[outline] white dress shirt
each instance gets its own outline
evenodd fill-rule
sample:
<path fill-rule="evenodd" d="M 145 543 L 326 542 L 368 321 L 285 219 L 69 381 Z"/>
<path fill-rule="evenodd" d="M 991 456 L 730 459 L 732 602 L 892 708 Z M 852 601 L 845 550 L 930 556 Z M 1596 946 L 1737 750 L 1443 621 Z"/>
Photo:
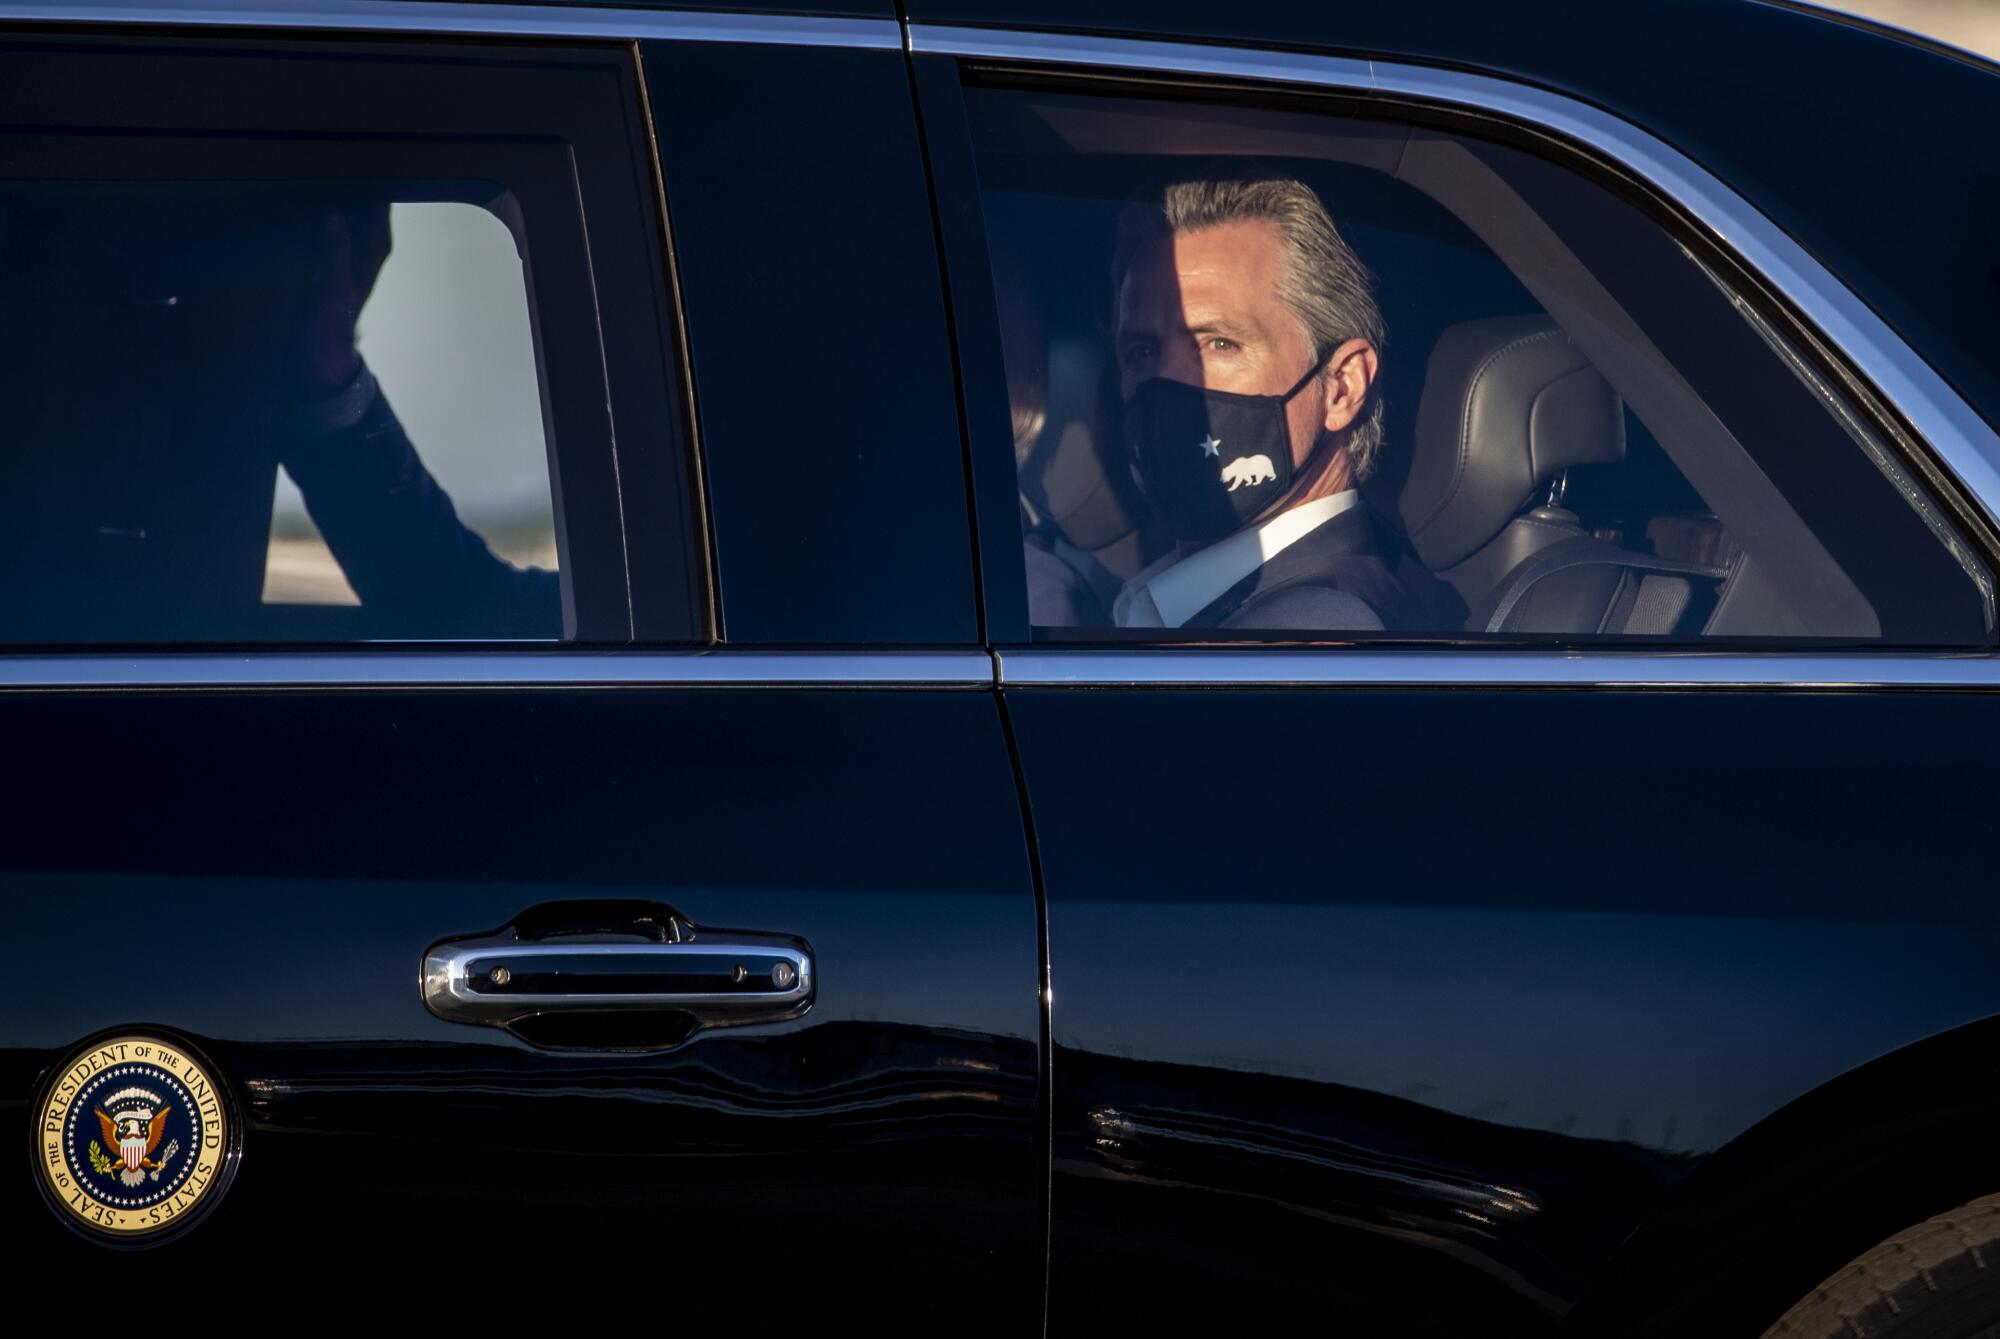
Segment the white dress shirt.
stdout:
<path fill-rule="evenodd" d="M 1295 506 L 1253 526 L 1246 527 L 1189 555 L 1169 554 L 1145 568 L 1124 585 L 1113 604 L 1113 622 L 1118 627 L 1147 628 L 1178 628 L 1290 545 L 1362 502 L 1358 491 L 1351 489 Z"/>

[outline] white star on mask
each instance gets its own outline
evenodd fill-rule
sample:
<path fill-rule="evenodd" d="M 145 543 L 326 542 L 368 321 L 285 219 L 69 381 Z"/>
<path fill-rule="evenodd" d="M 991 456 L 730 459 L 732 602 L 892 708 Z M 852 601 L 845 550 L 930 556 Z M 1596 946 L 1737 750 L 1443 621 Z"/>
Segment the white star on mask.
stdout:
<path fill-rule="evenodd" d="M 1203 452 L 1205 457 L 1218 457 L 1218 449 L 1221 442 L 1209 433 L 1199 445 Z"/>

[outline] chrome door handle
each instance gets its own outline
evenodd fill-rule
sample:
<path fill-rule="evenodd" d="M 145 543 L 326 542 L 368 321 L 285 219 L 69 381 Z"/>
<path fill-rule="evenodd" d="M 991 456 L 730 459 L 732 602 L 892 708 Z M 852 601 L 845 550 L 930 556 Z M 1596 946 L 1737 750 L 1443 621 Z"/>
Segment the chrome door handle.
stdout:
<path fill-rule="evenodd" d="M 689 1015 L 696 1027 L 779 1020 L 805 1011 L 815 988 L 812 954 L 802 942 L 777 936 L 706 932 L 675 920 L 673 936 L 657 942 L 603 942 L 611 936 L 525 938 L 512 931 L 477 939 L 448 940 L 434 946 L 424 957 L 421 982 L 424 1001 L 432 1012 L 448 1021 L 504 1027 L 530 1017 L 559 1012 L 594 1013 L 662 1012 Z"/>

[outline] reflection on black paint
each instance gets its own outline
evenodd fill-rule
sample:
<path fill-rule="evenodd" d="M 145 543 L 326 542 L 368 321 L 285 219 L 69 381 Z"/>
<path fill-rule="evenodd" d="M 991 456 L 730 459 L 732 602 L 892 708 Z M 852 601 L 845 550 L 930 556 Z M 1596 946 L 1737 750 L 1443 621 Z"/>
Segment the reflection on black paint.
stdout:
<path fill-rule="evenodd" d="M 504 1241 L 541 1260 L 646 1258 L 703 1280 L 704 1296 L 768 1286 L 773 1248 L 784 1249 L 783 1295 L 834 1297 L 893 1257 L 907 1298 L 942 1306 L 984 1294 L 1009 1325 L 1032 1326 L 1036 1307 L 1015 1284 L 1035 1271 L 1039 1230 L 1031 1188 L 1037 1079 L 1033 1042 L 947 1029 L 841 1021 L 775 1036 L 710 1036 L 669 1055 L 549 1054 L 506 1045 L 371 1041 L 213 1045 L 218 1067 L 235 1078 L 248 1122 L 243 1169 L 224 1207 L 178 1250 L 192 1265 L 276 1271 L 288 1255 L 351 1260 L 362 1242 L 374 1278 L 407 1281 L 473 1268 Z M 4 1205 L 24 1261 L 101 1260 L 42 1209 L 26 1179 Z M 5 1051 L 0 1065 L 11 1093 L 54 1057 L 47 1052 Z M 281 1292 L 245 1278 L 235 1296 L 246 1304 Z"/>
<path fill-rule="evenodd" d="M 1342 1085 L 1209 1067 L 1129 1060 L 1058 1047 L 1055 1063 L 1065 1079 L 1056 1110 L 1055 1170 L 1064 1214 L 1058 1219 L 1055 1269 L 1073 1322 L 1110 1324 L 1112 1314 L 1094 1310 L 1089 1279 L 1122 1269 L 1127 1252 L 1153 1253 L 1169 1273 L 1212 1268 L 1225 1234 L 1237 1269 L 1261 1260 L 1266 1281 L 1257 1300 L 1179 1299 L 1200 1317 L 1208 1306 L 1277 1316 L 1295 1306 L 1350 1314 L 1385 1305 L 1404 1306 L 1411 1333 L 1534 1333 L 1544 1331 L 1575 1301 L 1591 1274 L 1629 1232 L 1631 1216 L 1692 1169 L 1698 1159 L 1615 1142 L 1528 1131 Z M 1184 1333 L 1190 1316 L 1178 1308 L 1159 1322 Z M 1102 1303 L 1122 1313 L 1135 1299 L 1122 1291 Z"/>
<path fill-rule="evenodd" d="M 1743 1333 L 1773 1300 L 1738 1285 L 1753 1257 L 1782 1308 L 1866 1245 L 1988 1189 L 1974 1174 L 2000 1084 L 1978 1045 L 1817 1104 L 1829 1088 L 1911 1047 L 2000 1014 L 2000 928 L 1987 887 L 1996 716 L 1981 695 L 1322 691 L 1009 691 L 1046 883 L 1054 1006 L 1051 1328 L 1213 1333 L 1304 1316 L 1365 1335 L 1545 1335 L 1594 1311 L 1592 1335 Z M 1927 1124 L 1855 1124 L 1941 1076 L 1965 1078 Z M 1948 1139 L 1954 1152 L 1934 1166 L 1896 1164 Z M 1709 1308 L 1710 1329 L 1650 1319 Z M 1774 1238 L 1804 1244 L 1773 1263 Z"/>
<path fill-rule="evenodd" d="M 575 1296 L 608 1321 L 671 1327 L 704 1315 L 781 1329 L 798 1306 L 830 1330 L 898 1333 L 971 1307 L 1013 1333 L 1035 1326 L 1044 1224 L 1034 901 L 1009 761 L 992 697 L 971 692 L 497 691 L 106 694 L 0 697 L 10 766 L 0 784 L 9 921 L 0 941 L 0 1124 L 20 1129 L 40 1071 L 81 1038 L 126 1023 L 187 1032 L 240 1089 L 247 1126 L 241 1173 L 211 1219 L 170 1247 L 178 1281 L 214 1280 L 246 1314 L 381 1312 L 382 1283 L 479 1307 L 497 1329 L 523 1324 L 514 1308 Z M 707 1032 L 666 1053 L 540 1051 L 496 1029 L 450 1024 L 424 1009 L 418 969 L 429 945 L 506 926 L 532 906 L 661 902 L 701 925 L 798 935 L 815 951 L 816 998 L 803 1018 Z M 12 1267 L 83 1281 L 119 1264 L 62 1227 L 24 1175 L 0 1178 L 0 1238 Z M 894 1262 L 896 1289 L 856 1288 Z"/>

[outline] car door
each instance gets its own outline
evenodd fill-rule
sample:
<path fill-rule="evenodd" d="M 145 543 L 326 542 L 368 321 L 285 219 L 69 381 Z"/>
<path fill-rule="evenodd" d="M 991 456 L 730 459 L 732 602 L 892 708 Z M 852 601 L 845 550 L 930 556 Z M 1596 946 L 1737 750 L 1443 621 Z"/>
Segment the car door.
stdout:
<path fill-rule="evenodd" d="M 1051 1332 L 1134 1326 L 1181 1334 L 1307 1322 L 1362 1334 L 1756 1333 L 1862 1247 L 1990 1188 L 1992 978 L 1996 928 L 1978 879 L 1990 826 L 1991 532 L 1992 432 L 1829 275 L 1699 168 L 1632 125 L 1500 79 L 1377 61 L 917 25 L 910 32 L 950 266 L 978 499 L 987 614 L 1028 799 L 1047 914 L 1052 1063 Z M 1460 604 L 1454 621 L 1397 620 L 1388 603 L 1347 625 L 1232 623 L 1232 582 L 1198 572 L 1127 453 L 1132 388 L 1113 340 L 1132 309 L 1130 232 L 1192 208 L 1165 183 L 1192 181 L 1210 204 L 1243 180 L 1314 194 L 1365 265 L 1383 316 L 1380 470 L 1355 490 L 1386 538 Z M 1219 418 L 1183 446 L 1229 454 Z M 1145 590 L 1155 622 L 1126 618 Z"/>
<path fill-rule="evenodd" d="M 897 1330 L 963 1308 L 1032 1324 L 1040 1265 L 1038 927 L 1017 791 L 978 625 L 944 325 L 930 227 L 906 76 L 890 24 L 823 25 L 415 8 L 285 32 L 55 24 L 0 34 L 0 224 L 13 381 L 1 710 L 6 756 L 0 1091 L 33 1150 L 6 1187 L 4 1229 L 17 1272 L 74 1279 L 112 1267 L 102 1248 L 164 1243 L 227 1306 L 359 1314 L 386 1284 L 453 1288 L 589 1278 L 593 1315 L 658 1305 L 680 1320 L 755 1307 Z M 854 136 L 877 145 L 854 190 L 747 222 L 745 192 Z M 712 94 L 789 83 L 781 132 L 717 165 L 690 120 Z M 801 306 L 842 308 L 846 338 L 813 362 L 760 323 Z M 746 398 L 777 378 L 803 398 L 761 415 Z M 870 352 L 891 344 L 933 352 L 889 368 Z"/>

